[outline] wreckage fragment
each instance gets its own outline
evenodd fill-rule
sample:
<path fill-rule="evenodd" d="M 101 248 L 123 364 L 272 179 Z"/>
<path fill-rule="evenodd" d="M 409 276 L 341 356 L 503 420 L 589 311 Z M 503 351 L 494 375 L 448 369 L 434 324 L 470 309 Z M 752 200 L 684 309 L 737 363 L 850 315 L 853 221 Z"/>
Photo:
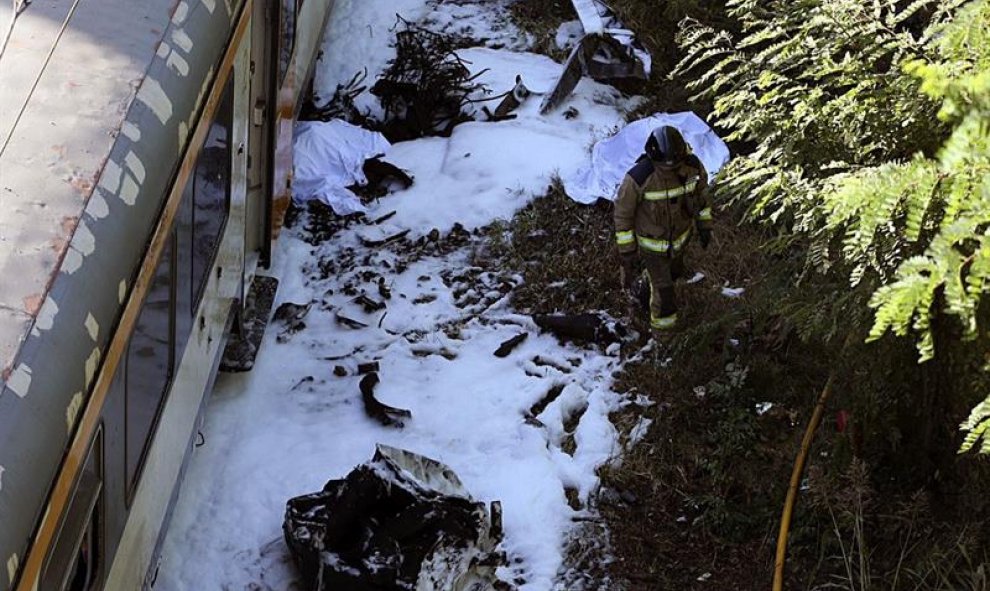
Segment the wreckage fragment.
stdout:
<path fill-rule="evenodd" d="M 616 82 L 628 80 L 645 80 L 649 78 L 651 67 L 651 56 L 635 38 L 632 32 L 624 28 L 610 8 L 595 0 L 572 0 L 586 34 L 571 51 L 560 77 L 554 87 L 545 97 L 540 108 L 541 114 L 546 114 L 558 108 L 572 92 L 584 74 L 602 82 Z"/>
<path fill-rule="evenodd" d="M 501 358 L 506 357 L 522 343 L 527 339 L 529 333 L 521 333 L 502 343 L 498 349 L 494 352 L 494 356 Z"/>
<path fill-rule="evenodd" d="M 304 580 L 305 588 L 320 591 L 492 591 L 508 589 L 496 576 L 496 569 L 506 563 L 505 555 L 496 549 L 502 538 L 501 509 L 497 501 L 487 508 L 484 503 L 474 501 L 450 468 L 436 461 L 404 450 L 378 445 L 373 461 L 356 467 L 345 479 L 329 481 L 322 491 L 288 500 L 283 528 L 285 540 Z"/>
<path fill-rule="evenodd" d="M 581 342 L 588 342 L 606 345 L 622 341 L 628 335 L 625 327 L 615 321 L 597 314 L 587 313 L 583 314 L 533 315 L 533 320 L 538 327 L 555 335 L 560 339 Z"/>
<path fill-rule="evenodd" d="M 362 379 L 359 385 L 366 413 L 369 417 L 378 421 L 384 426 L 394 426 L 400 428 L 404 427 L 403 419 L 408 419 L 413 416 L 409 410 L 396 408 L 382 403 L 374 397 L 374 389 L 381 380 L 376 372 L 370 372 Z"/>
<path fill-rule="evenodd" d="M 493 122 L 514 119 L 516 116 L 511 113 L 520 106 L 533 93 L 523 84 L 521 76 L 517 74 L 515 87 L 505 94 L 503 99 L 493 113 L 486 107 L 482 107 L 482 111 L 485 113 L 489 120 Z"/>

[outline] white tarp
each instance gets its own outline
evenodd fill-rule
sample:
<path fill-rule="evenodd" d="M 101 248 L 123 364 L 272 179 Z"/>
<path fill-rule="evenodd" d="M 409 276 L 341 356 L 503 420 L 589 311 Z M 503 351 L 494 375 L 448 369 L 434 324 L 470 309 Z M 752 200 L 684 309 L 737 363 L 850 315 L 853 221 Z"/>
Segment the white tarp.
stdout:
<path fill-rule="evenodd" d="M 590 164 L 581 168 L 573 175 L 563 180 L 567 194 L 574 200 L 581 203 L 592 203 L 599 198 L 614 200 L 619 186 L 625 175 L 643 153 L 646 140 L 653 129 L 660 126 L 669 125 L 677 128 L 706 168 L 711 183 L 729 159 L 730 155 L 727 145 L 702 119 L 692 112 L 663 113 L 633 122 L 611 137 L 597 142 L 593 148 Z"/>
<path fill-rule="evenodd" d="M 381 133 L 369 131 L 340 120 L 326 121 L 301 121 L 295 126 L 293 198 L 298 205 L 316 199 L 328 205 L 339 215 L 367 211 L 358 197 L 346 187 L 367 182 L 363 169 L 364 161 L 371 157 L 383 155 L 391 146 Z"/>

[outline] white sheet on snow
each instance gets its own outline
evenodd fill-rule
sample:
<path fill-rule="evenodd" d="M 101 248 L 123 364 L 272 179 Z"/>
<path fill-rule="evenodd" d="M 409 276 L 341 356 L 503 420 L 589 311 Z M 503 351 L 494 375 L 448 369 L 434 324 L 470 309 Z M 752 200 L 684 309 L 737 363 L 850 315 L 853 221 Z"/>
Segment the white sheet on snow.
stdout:
<path fill-rule="evenodd" d="M 590 162 L 572 175 L 563 177 L 567 194 L 574 200 L 581 203 L 592 203 L 599 198 L 614 200 L 619 186 L 628 171 L 643 153 L 646 140 L 653 129 L 665 125 L 676 127 L 683 135 L 708 172 L 710 182 L 714 181 L 718 173 L 729 160 L 730 153 L 726 144 L 702 119 L 692 112 L 662 113 L 631 123 L 613 136 L 597 143 L 593 149 Z"/>
<path fill-rule="evenodd" d="M 367 182 L 362 168 L 366 159 L 386 153 L 390 145 L 383 135 L 337 120 L 327 122 L 317 121 L 306 121 L 297 123 L 295 128 L 293 198 L 299 204 L 312 200 L 319 200 L 330 206 L 339 215 L 367 211 L 357 196 L 346 187 L 357 184 L 361 185 Z"/>

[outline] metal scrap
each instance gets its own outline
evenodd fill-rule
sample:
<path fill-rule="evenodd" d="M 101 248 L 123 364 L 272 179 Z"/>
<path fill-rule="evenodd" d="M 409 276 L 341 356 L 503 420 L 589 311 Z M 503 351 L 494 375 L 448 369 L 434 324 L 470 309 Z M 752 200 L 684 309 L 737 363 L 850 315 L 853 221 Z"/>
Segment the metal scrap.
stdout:
<path fill-rule="evenodd" d="M 624 29 L 612 10 L 598 0 L 572 0 L 586 34 L 570 53 L 562 73 L 554 87 L 545 97 L 540 108 L 541 114 L 546 114 L 560 106 L 572 92 L 585 74 L 598 81 L 612 82 L 627 80 L 645 80 L 649 78 L 651 63 L 649 54 L 629 30 Z"/>

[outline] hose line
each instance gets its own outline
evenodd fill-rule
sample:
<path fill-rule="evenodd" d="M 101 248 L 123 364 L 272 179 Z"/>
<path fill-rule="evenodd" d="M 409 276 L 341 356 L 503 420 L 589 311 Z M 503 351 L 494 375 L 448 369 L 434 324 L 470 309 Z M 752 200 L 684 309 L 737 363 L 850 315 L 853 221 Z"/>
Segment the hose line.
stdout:
<path fill-rule="evenodd" d="M 833 389 L 836 374 L 834 370 L 829 377 L 819 397 L 812 416 L 804 435 L 798 455 L 793 468 L 782 516 L 776 552 L 773 586 L 773 591 L 783 591 L 783 583 L 787 544 L 793 512 L 800 486 L 805 465 L 815 434 L 824 414 L 824 409 Z"/>

